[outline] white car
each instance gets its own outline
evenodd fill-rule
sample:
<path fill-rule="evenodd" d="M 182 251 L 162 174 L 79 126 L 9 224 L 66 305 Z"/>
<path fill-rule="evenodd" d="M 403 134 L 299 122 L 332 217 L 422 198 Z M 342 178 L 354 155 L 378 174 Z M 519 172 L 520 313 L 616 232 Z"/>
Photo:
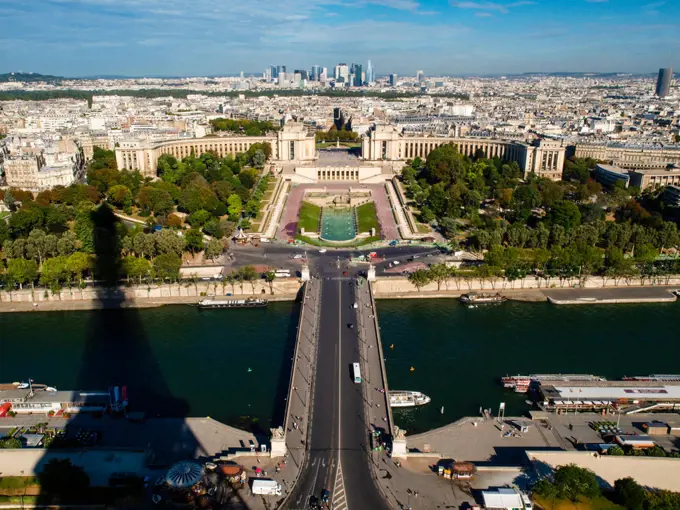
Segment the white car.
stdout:
<path fill-rule="evenodd" d="M 302 259 L 303 257 L 303 255 L 299 254 L 297 254 L 292 258 L 297 259 Z"/>
<path fill-rule="evenodd" d="M 323 248 L 319 250 L 319 254 L 320 253 L 322 254 L 327 252 L 327 249 Z"/>

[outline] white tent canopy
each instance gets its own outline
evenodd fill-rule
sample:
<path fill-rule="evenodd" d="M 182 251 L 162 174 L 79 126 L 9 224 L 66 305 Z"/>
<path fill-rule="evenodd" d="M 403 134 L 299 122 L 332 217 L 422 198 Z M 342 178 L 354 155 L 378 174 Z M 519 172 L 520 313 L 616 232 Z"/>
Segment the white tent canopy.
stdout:
<path fill-rule="evenodd" d="M 493 491 L 482 491 L 482 495 L 484 500 L 484 506 L 488 509 L 503 509 L 507 510 L 520 509 L 524 508 L 520 495 L 516 490 L 509 488 L 501 488 Z"/>

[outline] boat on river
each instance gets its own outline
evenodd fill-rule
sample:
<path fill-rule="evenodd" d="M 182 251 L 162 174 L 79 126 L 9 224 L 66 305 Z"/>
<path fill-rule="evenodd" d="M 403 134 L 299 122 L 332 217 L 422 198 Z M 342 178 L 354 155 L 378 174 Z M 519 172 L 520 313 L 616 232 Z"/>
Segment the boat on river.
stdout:
<path fill-rule="evenodd" d="M 218 299 L 206 299 L 198 301 L 198 307 L 207 309 L 212 308 L 241 308 L 264 307 L 268 305 L 268 300 L 257 298 L 248 298 L 244 299 L 230 299 L 226 300 Z"/>
<path fill-rule="evenodd" d="M 633 376 L 631 377 L 627 376 L 622 378 L 622 380 L 627 381 L 637 381 L 660 382 L 680 382 L 680 374 L 652 374 L 647 376 Z"/>
<path fill-rule="evenodd" d="M 501 378 L 501 382 L 505 388 L 512 389 L 518 393 L 526 393 L 532 385 L 537 385 L 547 381 L 554 382 L 599 382 L 606 381 L 605 377 L 589 374 L 561 374 L 536 374 L 526 375 L 506 376 Z"/>
<path fill-rule="evenodd" d="M 499 293 L 494 294 L 488 293 L 481 293 L 472 292 L 464 294 L 460 297 L 461 303 L 468 305 L 496 304 L 502 303 L 506 301 L 507 297 L 502 295 Z"/>
<path fill-rule="evenodd" d="M 389 393 L 390 406 L 394 408 L 401 407 L 414 407 L 428 404 L 432 400 L 429 396 L 417 391 L 410 391 L 398 390 L 396 391 L 390 390 Z"/>

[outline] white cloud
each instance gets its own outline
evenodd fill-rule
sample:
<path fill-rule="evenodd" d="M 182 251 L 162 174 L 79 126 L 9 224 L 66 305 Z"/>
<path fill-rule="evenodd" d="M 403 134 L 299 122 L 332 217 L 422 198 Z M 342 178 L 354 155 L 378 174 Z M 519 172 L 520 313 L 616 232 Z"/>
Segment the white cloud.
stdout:
<path fill-rule="evenodd" d="M 451 1 L 450 4 L 454 7 L 462 9 L 468 9 L 480 11 L 488 11 L 497 12 L 505 14 L 509 13 L 512 8 L 531 5 L 535 5 L 534 1 L 523 0 L 505 4 L 494 2 L 461 1 Z"/>

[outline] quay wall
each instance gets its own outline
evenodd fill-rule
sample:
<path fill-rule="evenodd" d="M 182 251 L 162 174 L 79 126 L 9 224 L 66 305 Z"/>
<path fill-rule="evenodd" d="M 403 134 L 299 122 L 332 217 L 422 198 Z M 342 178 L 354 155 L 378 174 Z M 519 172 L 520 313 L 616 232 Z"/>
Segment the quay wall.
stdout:
<path fill-rule="evenodd" d="M 591 277 L 580 285 L 578 279 L 561 280 L 557 278 L 546 279 L 533 277 L 511 281 L 499 278 L 495 281 L 475 278 L 471 279 L 452 279 L 442 283 L 439 289 L 436 282 L 432 282 L 418 289 L 405 277 L 377 277 L 372 286 L 375 298 L 380 299 L 395 298 L 399 299 L 418 298 L 454 298 L 471 291 L 498 292 L 508 292 L 508 296 L 512 299 L 514 293 L 521 299 L 527 298 L 532 294 L 540 298 L 537 300 L 545 301 L 546 297 L 541 295 L 542 291 L 576 288 L 585 289 L 619 289 L 651 286 L 656 287 L 674 289 L 680 289 L 680 274 L 669 278 L 661 278 L 654 281 L 647 279 L 634 278 L 619 281 L 617 285 L 612 278 Z"/>
<path fill-rule="evenodd" d="M 196 304 L 200 299 L 224 297 L 228 292 L 234 297 L 259 297 L 273 301 L 294 300 L 301 285 L 297 278 L 281 278 L 274 281 L 271 288 L 264 280 L 251 283 L 245 282 L 242 287 L 238 283 L 233 286 L 219 282 L 185 282 L 178 284 L 121 286 L 108 288 L 99 287 L 73 288 L 66 288 L 54 293 L 43 288 L 17 290 L 10 292 L 0 292 L 0 312 L 36 310 L 64 310 L 105 308 L 108 302 L 125 308 L 162 306 L 168 304 Z"/>

